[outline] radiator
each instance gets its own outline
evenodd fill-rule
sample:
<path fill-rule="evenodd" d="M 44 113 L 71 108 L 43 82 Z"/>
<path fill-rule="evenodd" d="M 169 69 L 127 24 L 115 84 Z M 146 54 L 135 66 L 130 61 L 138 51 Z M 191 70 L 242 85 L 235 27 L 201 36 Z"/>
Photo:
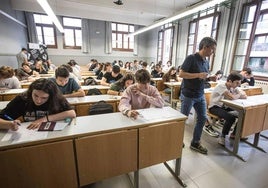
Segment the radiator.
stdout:
<path fill-rule="evenodd" d="M 255 80 L 255 86 L 259 86 L 262 87 L 262 90 L 264 94 L 268 94 L 268 82 L 266 81 Z"/>

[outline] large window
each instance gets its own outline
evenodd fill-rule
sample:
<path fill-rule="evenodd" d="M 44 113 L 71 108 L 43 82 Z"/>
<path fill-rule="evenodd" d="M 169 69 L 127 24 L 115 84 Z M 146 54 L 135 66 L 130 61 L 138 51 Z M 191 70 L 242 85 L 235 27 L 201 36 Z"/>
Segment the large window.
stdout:
<path fill-rule="evenodd" d="M 82 40 L 81 23 L 81 19 L 65 17 L 63 17 L 64 38 L 64 48 L 75 49 L 81 49 L 82 44 Z"/>
<path fill-rule="evenodd" d="M 112 23 L 112 46 L 113 50 L 122 51 L 128 51 L 133 52 L 134 46 L 134 38 L 133 36 L 129 37 L 127 37 L 128 34 L 134 32 L 134 25 L 125 24 L 119 23 Z"/>
<path fill-rule="evenodd" d="M 34 19 L 36 26 L 37 33 L 39 42 L 46 45 L 49 48 L 57 48 L 56 37 L 55 27 L 50 19 L 47 15 L 38 14 L 34 14 Z"/>
<path fill-rule="evenodd" d="M 217 39 L 217 33 L 219 22 L 220 14 L 219 9 L 220 8 L 216 6 L 215 8 L 204 11 L 196 15 L 194 19 L 189 23 L 189 29 L 186 55 L 189 55 L 195 53 L 199 51 L 199 44 L 203 37 L 211 37 L 215 39 Z M 213 53 L 212 57 L 209 57 L 210 63 L 210 70 L 214 69 L 213 68 L 214 60 L 214 54 Z"/>
<path fill-rule="evenodd" d="M 256 1 L 244 5 L 240 23 L 240 26 L 238 31 L 234 57 L 232 66 L 232 70 L 239 71 L 244 67 L 250 67 L 257 78 L 268 80 L 268 0 L 264 0 L 262 1 Z"/>
<path fill-rule="evenodd" d="M 165 66 L 168 61 L 170 61 L 172 62 L 173 41 L 174 35 L 174 26 L 172 23 L 168 23 L 168 24 L 163 25 L 161 29 L 158 33 L 158 40 L 157 57 L 157 62 L 162 61 L 162 65 Z"/>

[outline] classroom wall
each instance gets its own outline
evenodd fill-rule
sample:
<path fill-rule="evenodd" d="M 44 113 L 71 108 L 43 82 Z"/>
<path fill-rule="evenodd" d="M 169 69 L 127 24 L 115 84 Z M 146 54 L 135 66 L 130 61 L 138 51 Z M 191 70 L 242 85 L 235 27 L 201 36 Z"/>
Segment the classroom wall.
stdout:
<path fill-rule="evenodd" d="M 27 47 L 27 39 L 28 41 L 27 33 L 27 29 L 23 26 L 14 21 L 0 13 L 0 66 L 4 65 L 8 65 L 16 68 L 18 65 L 17 66 L 16 54 L 20 51 L 22 47 Z M 9 0 L 1 0 L 1 3 L 0 10 L 8 14 L 14 18 L 25 24 L 25 18 L 23 12 L 19 11 L 16 11 L 11 8 L 11 5 Z"/>
<path fill-rule="evenodd" d="M 152 35 L 148 33 L 138 36 L 138 55 L 134 55 L 133 52 L 124 52 L 114 51 L 110 54 L 105 54 L 105 21 L 91 20 L 89 22 L 89 28 L 90 46 L 89 53 L 84 54 L 81 50 L 67 49 L 63 49 L 63 39 L 62 34 L 57 31 L 57 41 L 58 49 L 48 49 L 48 53 L 54 64 L 59 65 L 67 62 L 71 59 L 75 59 L 80 65 L 86 65 L 92 58 L 96 59 L 100 62 L 111 62 L 114 60 L 121 60 L 124 62 L 129 61 L 133 61 L 134 59 L 148 61 L 155 60 L 156 54 L 157 45 L 155 41 L 157 41 L 157 34 Z M 153 34 L 158 32 L 152 31 Z"/>

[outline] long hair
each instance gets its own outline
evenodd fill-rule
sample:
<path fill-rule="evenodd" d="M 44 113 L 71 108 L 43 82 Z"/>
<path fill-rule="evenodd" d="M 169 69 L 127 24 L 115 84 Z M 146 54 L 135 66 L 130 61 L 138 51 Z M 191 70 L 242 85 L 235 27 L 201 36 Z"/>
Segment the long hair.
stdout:
<path fill-rule="evenodd" d="M 172 66 L 168 71 L 168 72 L 164 74 L 162 80 L 165 82 L 170 82 L 171 79 L 175 79 L 177 82 L 178 78 L 177 80 L 177 74 L 176 73 L 173 75 L 171 75 L 171 73 L 174 69 L 176 72 L 176 68 Z"/>
<path fill-rule="evenodd" d="M 69 106 L 69 104 L 66 99 L 62 94 L 55 83 L 49 79 L 41 78 L 37 80 L 36 80 L 30 85 L 28 90 L 24 93 L 23 94 L 27 101 L 30 106 L 33 106 L 34 103 L 32 98 L 32 94 L 33 90 L 40 90 L 50 95 L 46 103 L 48 104 L 48 110 L 49 114 L 54 114 L 59 112 L 63 110 L 59 109 L 63 106 Z"/>
<path fill-rule="evenodd" d="M 134 84 L 135 82 L 135 78 L 133 74 L 132 73 L 128 73 L 126 74 L 119 80 L 114 84 L 116 84 L 121 87 L 124 87 L 125 86 L 125 82 L 128 80 L 132 80 Z"/>

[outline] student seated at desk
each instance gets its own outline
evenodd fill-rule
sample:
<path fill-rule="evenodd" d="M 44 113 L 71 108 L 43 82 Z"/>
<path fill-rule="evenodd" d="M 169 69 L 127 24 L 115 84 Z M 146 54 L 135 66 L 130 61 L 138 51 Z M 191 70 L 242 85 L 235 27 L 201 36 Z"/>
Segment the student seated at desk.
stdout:
<path fill-rule="evenodd" d="M 227 134 L 228 136 L 231 127 L 235 121 L 237 116 L 236 117 L 236 113 L 230 111 L 235 111 L 229 107 L 225 107 L 221 101 L 223 98 L 231 100 L 238 99 L 243 99 L 247 98 L 246 94 L 242 91 L 240 91 L 237 87 L 241 85 L 242 76 L 238 73 L 233 72 L 227 77 L 227 81 L 224 83 L 220 83 L 216 86 L 212 92 L 209 105 L 208 108 L 210 113 L 215 115 L 225 120 L 222 131 L 221 135 L 218 141 L 219 144 L 225 146 L 225 138 Z M 232 134 L 234 138 L 234 133 L 232 133 Z"/>
<path fill-rule="evenodd" d="M 255 84 L 255 80 L 254 77 L 252 73 L 252 70 L 249 68 L 245 67 L 240 73 L 243 77 L 241 81 L 241 84 L 244 85 L 249 86 L 247 85 L 252 86 L 256 85 Z"/>
<path fill-rule="evenodd" d="M 117 95 L 121 96 L 122 95 L 124 90 L 129 86 L 135 83 L 135 79 L 133 74 L 132 73 L 128 73 L 126 74 L 119 80 L 111 85 L 110 89 L 107 92 L 107 94 L 112 95 Z"/>
<path fill-rule="evenodd" d="M 114 65 L 112 68 L 112 72 L 106 72 L 103 76 L 102 80 L 101 81 L 101 85 L 108 86 L 109 86 L 113 83 L 117 81 L 123 77 L 121 73 L 120 72 L 120 67 L 118 65 Z"/>
<path fill-rule="evenodd" d="M 169 72 L 167 72 L 163 75 L 162 80 L 164 82 L 176 82 L 174 81 L 178 82 L 178 80 L 176 72 L 177 72 L 175 67 L 171 67 L 168 71 Z M 171 92 L 171 88 L 168 88 L 166 85 L 166 88 L 164 90 L 165 93 L 170 94 Z"/>
<path fill-rule="evenodd" d="M 18 95 L 11 101 L 8 104 L 0 113 L 0 128 L 4 128 L 6 129 L 10 128 L 17 131 L 19 122 L 18 118 L 22 117 L 24 121 L 29 121 L 33 122 L 26 128 L 31 129 L 35 129 L 39 127 L 42 122 L 51 121 L 55 121 L 62 120 L 66 118 L 75 118 L 76 116 L 75 112 L 70 105 L 57 88 L 56 84 L 48 79 L 42 78 L 35 81 L 30 85 L 28 90 Z"/>
<path fill-rule="evenodd" d="M 13 89 L 17 89 L 21 88 L 21 85 L 18 79 L 14 74 L 15 73 L 13 68 L 12 68 L 8 66 L 3 66 L 1 67 L 0 68 L 0 90 Z"/>
<path fill-rule="evenodd" d="M 137 109 L 141 109 L 153 107 L 157 107 L 162 108 L 164 105 L 164 101 L 156 87 L 150 85 L 150 77 L 151 77 L 148 71 L 143 69 L 141 69 L 135 72 L 136 83 L 128 87 L 124 92 L 121 99 L 118 107 L 121 112 L 128 117 L 130 117 L 136 119 L 138 115 Z"/>
<path fill-rule="evenodd" d="M 21 81 L 25 81 L 23 80 L 29 81 L 31 82 L 35 80 L 35 77 L 39 77 L 39 73 L 31 69 L 29 64 L 25 63 L 23 63 L 21 68 L 19 69 L 17 69 L 16 73 L 16 77 Z"/>
<path fill-rule="evenodd" d="M 81 87 L 74 79 L 69 77 L 70 76 L 69 72 L 66 67 L 62 66 L 61 66 L 57 68 L 55 72 L 55 78 L 50 78 L 58 87 L 59 89 L 62 93 L 64 97 L 83 97 L 85 96 L 85 92 L 84 91 Z"/>
<path fill-rule="evenodd" d="M 154 68 L 155 69 L 151 71 L 151 74 L 153 78 L 162 78 L 164 73 L 162 71 L 161 65 L 157 64 L 156 64 Z"/>
<path fill-rule="evenodd" d="M 43 63 L 42 59 L 41 58 L 37 58 L 35 63 L 34 66 L 33 70 L 34 70 L 40 74 L 48 74 L 48 67 L 44 64 Z"/>

